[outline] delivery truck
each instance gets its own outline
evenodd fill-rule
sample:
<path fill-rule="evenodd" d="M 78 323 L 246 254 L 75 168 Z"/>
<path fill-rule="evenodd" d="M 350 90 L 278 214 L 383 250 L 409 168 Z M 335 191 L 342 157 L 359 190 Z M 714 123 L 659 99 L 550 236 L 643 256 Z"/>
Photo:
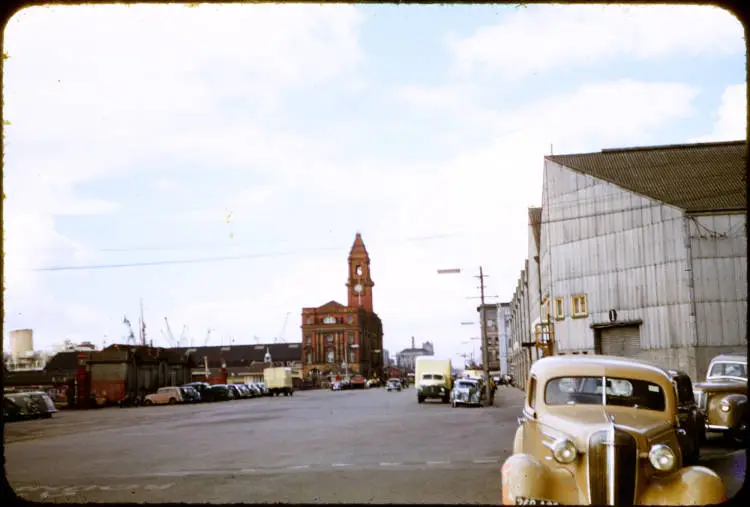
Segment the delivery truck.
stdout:
<path fill-rule="evenodd" d="M 264 384 L 266 388 L 271 396 L 278 396 L 282 394 L 285 396 L 293 396 L 293 381 L 291 368 L 283 367 L 264 368 Z"/>
<path fill-rule="evenodd" d="M 420 356 L 415 359 L 415 383 L 417 390 L 417 399 L 418 403 L 422 403 L 428 399 L 439 399 L 444 403 L 450 403 L 450 394 L 452 387 L 452 367 L 450 359 L 438 359 L 431 356 Z"/>

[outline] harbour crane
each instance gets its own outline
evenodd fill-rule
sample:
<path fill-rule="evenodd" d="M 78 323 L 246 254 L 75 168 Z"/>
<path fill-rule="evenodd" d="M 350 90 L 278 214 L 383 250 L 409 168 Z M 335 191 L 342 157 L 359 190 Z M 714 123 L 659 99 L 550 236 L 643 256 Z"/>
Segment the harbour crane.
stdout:
<path fill-rule="evenodd" d="M 168 317 L 164 317 L 164 319 L 166 326 L 166 331 L 165 335 L 169 342 L 173 347 L 178 347 L 179 343 L 175 338 L 173 334 L 167 318 Z"/>
<path fill-rule="evenodd" d="M 180 346 L 183 346 L 183 343 L 188 343 L 189 339 L 188 338 L 188 329 L 187 325 L 184 325 L 180 336 L 179 342 Z"/>
<path fill-rule="evenodd" d="M 124 323 L 127 327 L 128 331 L 127 339 L 127 343 L 135 345 L 136 343 L 135 335 L 130 322 L 125 315 L 123 318 L 123 325 Z"/>
<path fill-rule="evenodd" d="M 280 342 L 282 343 L 286 343 L 284 339 L 285 332 L 291 312 L 286 312 L 284 321 L 280 332 L 277 339 L 273 341 L 276 343 Z"/>

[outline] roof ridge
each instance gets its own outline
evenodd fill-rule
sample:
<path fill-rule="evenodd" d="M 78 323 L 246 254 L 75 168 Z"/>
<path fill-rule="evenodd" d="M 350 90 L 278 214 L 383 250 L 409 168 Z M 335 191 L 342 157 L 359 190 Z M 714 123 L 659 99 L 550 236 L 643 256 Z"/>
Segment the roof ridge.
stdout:
<path fill-rule="evenodd" d="M 601 150 L 601 153 L 608 153 L 625 151 L 629 152 L 634 151 L 673 150 L 674 149 L 698 149 L 713 146 L 719 147 L 723 146 L 740 145 L 748 143 L 744 140 L 737 140 L 733 141 L 721 141 L 697 143 L 687 143 L 645 146 L 617 148 L 606 148 Z"/>
<path fill-rule="evenodd" d="M 545 155 L 543 158 L 553 160 L 557 158 L 576 156 L 598 155 L 604 153 L 630 152 L 647 151 L 670 150 L 698 149 L 712 147 L 738 146 L 747 144 L 746 140 L 736 140 L 732 141 L 723 141 L 696 143 L 669 144 L 613 148 L 603 148 L 599 151 L 594 151 L 575 153 L 569 153 L 553 155 Z"/>

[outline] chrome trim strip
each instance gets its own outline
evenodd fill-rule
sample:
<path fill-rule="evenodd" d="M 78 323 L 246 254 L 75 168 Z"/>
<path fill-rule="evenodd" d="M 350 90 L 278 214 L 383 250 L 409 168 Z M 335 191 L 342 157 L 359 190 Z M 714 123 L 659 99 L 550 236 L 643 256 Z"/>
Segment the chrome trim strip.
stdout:
<path fill-rule="evenodd" d="M 554 445 L 553 443 L 546 441 L 542 441 L 543 445 L 550 449 L 551 450 L 553 449 Z"/>
<path fill-rule="evenodd" d="M 615 476 L 616 478 L 615 447 L 615 429 L 614 424 L 610 424 L 609 426 L 607 441 L 606 461 L 607 467 L 607 493 L 608 505 L 612 506 L 616 506 Z M 606 392 L 606 385 L 604 390 Z"/>
<path fill-rule="evenodd" d="M 721 430 L 721 431 L 731 429 L 727 426 L 715 425 L 711 425 L 707 424 L 706 427 L 710 430 Z"/>
<path fill-rule="evenodd" d="M 594 433 L 589 433 L 588 440 L 587 438 L 586 445 L 585 461 L 586 467 L 586 472 L 587 482 L 586 480 L 588 497 L 587 500 L 589 505 L 593 504 L 592 503 L 591 486 L 591 478 L 590 461 L 591 451 L 590 453 L 591 445 L 591 439 Z"/>

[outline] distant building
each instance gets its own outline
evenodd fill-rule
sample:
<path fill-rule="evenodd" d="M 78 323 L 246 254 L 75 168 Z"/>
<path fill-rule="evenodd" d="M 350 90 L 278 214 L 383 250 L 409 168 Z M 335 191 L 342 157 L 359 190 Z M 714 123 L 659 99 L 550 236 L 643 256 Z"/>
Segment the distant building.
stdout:
<path fill-rule="evenodd" d="M 412 336 L 412 347 L 402 350 L 397 356 L 397 367 L 406 371 L 413 372 L 415 367 L 415 361 L 416 357 L 428 355 L 429 356 L 434 355 L 434 348 L 432 342 L 428 341 L 422 343 L 422 347 L 420 348 L 415 347 L 415 340 Z"/>
<path fill-rule="evenodd" d="M 198 381 L 216 379 L 221 379 L 222 364 L 226 372 L 226 381 L 230 383 L 242 383 L 263 382 L 263 369 L 270 367 L 290 367 L 295 384 L 301 382 L 301 343 L 247 344 L 224 346 L 182 347 L 166 349 L 182 355 L 191 355 L 195 358 L 197 365 L 191 372 L 193 380 Z"/>
<path fill-rule="evenodd" d="M 498 316 L 498 304 L 485 304 L 476 308 L 479 314 L 480 324 L 480 334 L 485 332 L 481 325 L 482 317 L 486 322 L 486 341 L 483 335 L 481 344 L 487 343 L 488 353 L 488 367 L 490 371 L 496 371 L 500 369 L 499 338 L 499 328 L 497 320 Z M 480 362 L 484 362 L 484 345 L 481 346 L 481 353 Z"/>
<path fill-rule="evenodd" d="M 388 350 L 383 349 L 383 362 L 384 366 L 391 366 L 391 360 L 390 355 Z"/>
<path fill-rule="evenodd" d="M 33 330 L 29 329 L 12 330 L 9 335 L 10 349 L 10 354 L 4 354 L 4 366 L 7 371 L 35 371 L 42 370 L 50 356 L 49 354 L 42 351 L 34 350 L 33 339 Z"/>
<path fill-rule="evenodd" d="M 499 358 L 500 370 L 502 374 L 507 374 L 509 371 L 509 364 L 508 360 L 510 343 L 512 334 L 511 331 L 511 305 L 510 301 L 505 303 L 500 303 L 498 307 L 498 314 L 497 318 L 498 328 L 499 352 Z"/>
<path fill-rule="evenodd" d="M 303 347 L 302 358 L 305 377 L 313 380 L 354 373 L 368 377 L 383 376 L 382 322 L 373 309 L 373 283 L 370 270 L 370 259 L 360 234 L 357 233 L 348 258 L 348 277 L 346 285 L 348 293 L 348 304 L 345 306 L 335 301 L 331 301 L 319 307 L 302 308 L 302 323 Z"/>

